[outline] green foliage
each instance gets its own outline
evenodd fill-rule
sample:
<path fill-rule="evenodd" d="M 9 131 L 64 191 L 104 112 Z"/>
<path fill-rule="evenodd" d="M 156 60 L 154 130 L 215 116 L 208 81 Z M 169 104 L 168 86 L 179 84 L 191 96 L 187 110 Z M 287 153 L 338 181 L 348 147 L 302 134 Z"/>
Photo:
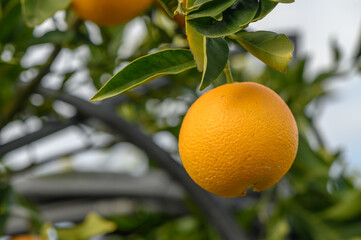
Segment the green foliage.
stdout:
<path fill-rule="evenodd" d="M 10 211 L 10 207 L 12 202 L 12 189 L 10 184 L 6 182 L 2 179 L 0 179 L 0 235 L 4 235 L 5 233 L 5 227 L 6 221 L 8 217 L 11 213 Z"/>
<path fill-rule="evenodd" d="M 271 0 L 261 0 L 259 5 L 258 10 L 253 20 L 251 21 L 257 21 L 263 18 L 274 9 L 277 5 L 277 3 Z"/>
<path fill-rule="evenodd" d="M 262 31 L 256 32 L 247 32 L 241 31 L 234 35 L 234 39 L 243 47 L 249 52 L 256 57 L 269 66 L 283 73 L 287 72 L 286 71 L 288 62 L 290 61 L 292 57 L 291 53 L 293 52 L 294 48 L 290 40 L 286 36 L 282 34 L 278 34 L 271 32 Z"/>
<path fill-rule="evenodd" d="M 31 27 L 38 25 L 50 17 L 57 12 L 57 11 L 62 10 L 67 8 L 71 2 L 71 0 L 64 0 L 60 1 L 56 0 L 21 0 L 21 1 L 23 8 L 23 12 L 25 21 L 28 26 Z"/>
<path fill-rule="evenodd" d="M 34 76 L 44 69 L 43 65 L 27 67 L 21 64 L 29 48 L 45 43 L 71 53 L 86 49 L 89 55 L 82 60 L 82 67 L 56 72 L 50 68 L 47 77 L 52 74 L 61 79 L 61 84 L 57 88 L 59 92 L 77 89 L 88 83 L 98 89 L 109 79 L 108 83 L 99 91 L 94 100 L 100 100 L 123 92 L 126 100 L 117 107 L 117 113 L 127 120 L 138 125 L 148 134 L 166 132 L 177 138 L 181 121 L 187 109 L 200 93 L 195 91 L 200 82 L 200 89 L 217 86 L 226 83 L 224 71 L 228 66 L 232 66 L 233 78 L 237 81 L 255 81 L 268 86 L 278 93 L 290 107 L 298 123 L 300 134 L 298 154 L 291 170 L 281 182 L 269 190 L 262 193 L 250 193 L 248 197 L 233 200 L 228 203 L 236 203 L 237 220 L 244 231 L 255 239 L 277 240 L 284 239 L 334 239 L 357 240 L 361 234 L 360 190 L 355 188 L 351 179 L 342 172 L 339 176 L 329 176 L 330 168 L 336 165 L 344 166 L 341 152 L 332 152 L 326 148 L 314 123 L 320 109 L 309 111 L 309 106 L 323 100 L 329 93 L 324 87 L 339 74 L 338 64 L 343 55 L 337 44 L 333 45 L 334 65 L 313 77 L 308 77 L 307 70 L 310 59 L 305 58 L 292 60 L 285 72 L 293 47 L 286 35 L 263 31 L 255 32 L 239 31 L 255 21 L 261 20 L 280 3 L 287 3 L 293 1 L 231 1 L 189 0 L 186 8 L 181 9 L 177 0 L 158 0 L 171 16 L 177 9 L 185 14 L 188 21 L 186 30 L 166 24 L 162 25 L 154 22 L 154 11 L 150 11 L 140 20 L 146 26 L 147 36 L 140 40 L 139 47 L 125 56 L 119 55 L 119 49 L 123 46 L 127 25 L 112 27 L 94 27 L 99 33 L 100 41 L 96 42 L 92 39 L 91 29 L 81 21 L 76 21 L 70 11 L 66 11 L 67 30 L 56 27 L 42 35 L 35 35 L 33 26 L 39 24 L 54 13 L 65 8 L 70 1 L 36 1 L 2 0 L 0 6 L 0 74 L 1 78 L 0 99 L 0 121 L 4 119 L 21 92 L 24 83 L 31 82 Z M 138 212 L 128 215 L 114 216 L 107 220 L 97 217 L 85 220 L 71 229 L 56 229 L 63 239 L 85 239 L 99 234 L 110 233 L 109 239 L 133 240 L 138 239 L 203 239 L 218 240 L 219 238 L 207 221 L 193 210 L 181 216 L 167 215 L 162 213 Z M 41 226 L 45 229 L 53 224 L 43 224 L 35 207 L 14 192 L 9 176 L 13 172 L 0 168 L 0 235 L 3 235 L 6 222 L 13 213 L 14 207 L 20 207 L 26 211 L 24 219 L 29 222 L 29 230 L 38 234 Z M 35 118 L 42 121 L 60 116 L 53 108 L 54 99 L 45 99 L 40 103 L 36 104 L 29 100 L 35 94 L 31 92 L 16 115 L 9 120 Z M 248 76 L 247 51 L 273 68 L 256 69 L 257 76 Z M 234 56 L 229 54 L 228 45 L 231 41 L 243 52 Z M 141 92 L 132 89 L 137 86 L 164 75 L 161 81 L 144 85 Z M 356 68 L 360 68 L 361 46 L 354 54 Z M 188 41 L 191 51 L 183 49 L 176 43 Z M 22 6 L 25 13 L 25 22 L 22 14 Z M 235 14 L 241 12 L 246 14 L 241 16 Z M 42 83 L 48 83 L 44 76 Z M 43 164 L 34 162 L 35 166 Z M 85 76 L 77 76 L 85 72 Z"/>
<path fill-rule="evenodd" d="M 225 0 L 221 1 L 217 0 L 219 1 L 209 1 L 201 4 L 197 4 L 197 0 L 195 3 L 197 7 L 197 9 L 195 9 L 189 10 L 187 15 L 188 19 L 198 18 L 205 17 L 211 17 L 216 19 L 216 17 L 220 15 L 222 16 L 221 21 L 223 17 L 222 12 L 234 4 L 236 0 Z"/>
<path fill-rule="evenodd" d="M 211 17 L 202 17 L 188 20 L 187 22 L 200 33 L 208 37 L 219 37 L 232 34 L 245 28 L 247 24 L 251 22 L 257 12 L 258 6 L 258 2 L 253 0 L 243 0 L 236 2 L 234 7 L 229 8 L 224 11 L 222 20 L 218 21 Z"/>
<path fill-rule="evenodd" d="M 205 57 L 204 61 L 204 65 L 205 69 L 203 72 L 201 83 L 199 89 L 203 90 L 207 87 L 214 81 L 219 78 L 227 64 L 229 54 L 229 50 L 226 41 L 222 38 L 206 38 L 205 42 L 204 51 L 205 49 L 204 57 Z"/>
<path fill-rule="evenodd" d="M 177 74 L 189 69 L 196 67 L 191 54 L 188 50 L 177 49 L 179 50 L 165 50 L 149 55 L 139 58 L 128 65 L 111 78 L 96 94 L 92 99 L 92 101 L 98 101 L 113 96 L 162 76 L 169 74 Z"/>
<path fill-rule="evenodd" d="M 173 17 L 174 16 L 174 12 L 177 10 L 178 6 L 178 0 L 156 0 L 159 2 L 169 15 L 169 16 Z"/>
<path fill-rule="evenodd" d="M 95 213 L 89 213 L 83 222 L 74 227 L 68 228 L 62 228 L 56 229 L 49 223 L 44 224 L 41 236 L 45 239 L 47 239 L 47 234 L 50 229 L 54 229 L 56 232 L 57 239 L 62 240 L 86 240 L 93 237 L 103 234 L 109 233 L 115 231 L 116 225 L 114 222 L 104 219 Z"/>
<path fill-rule="evenodd" d="M 228 47 L 223 46 L 217 50 L 209 51 L 206 46 L 211 43 L 220 40 L 211 40 L 208 38 L 216 38 L 220 39 L 226 37 L 233 38 L 248 51 L 268 65 L 284 73 L 288 63 L 292 56 L 293 45 L 285 35 L 279 35 L 269 32 L 258 32 L 254 33 L 238 32 L 244 29 L 252 22 L 257 21 L 265 17 L 269 12 L 273 10 L 277 3 L 269 0 L 257 1 L 259 0 L 215 0 L 211 1 L 205 0 L 188 0 L 184 10 L 180 2 L 176 5 L 177 1 L 167 1 L 159 0 L 161 4 L 171 17 L 175 11 L 185 13 L 186 25 L 186 33 L 190 48 L 199 71 L 203 72 L 200 89 L 205 88 L 220 76 L 221 71 L 219 67 L 225 68 L 228 58 L 224 59 L 225 54 L 221 54 L 219 59 L 214 57 L 215 52 L 219 52 L 223 49 L 227 54 Z M 124 83 L 114 84 L 118 79 L 113 77 L 113 81 L 106 83 L 102 90 L 107 88 L 107 92 L 114 92 L 98 99 L 101 100 L 113 96 L 126 90 L 137 86 L 148 81 L 132 83 L 129 87 L 120 90 L 115 88 Z M 149 76 L 149 80 L 154 79 L 158 77 L 157 72 L 162 70 L 160 65 L 156 71 L 156 66 L 151 70 L 146 68 L 139 62 L 134 61 L 131 66 L 138 71 L 142 71 L 144 75 Z M 211 69 L 216 73 L 209 75 Z"/>

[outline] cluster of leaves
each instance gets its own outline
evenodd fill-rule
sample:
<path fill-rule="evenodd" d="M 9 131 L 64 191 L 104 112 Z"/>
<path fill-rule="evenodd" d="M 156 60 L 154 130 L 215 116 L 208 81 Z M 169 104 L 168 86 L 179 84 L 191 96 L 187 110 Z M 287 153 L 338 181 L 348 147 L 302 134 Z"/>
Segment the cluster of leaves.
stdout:
<path fill-rule="evenodd" d="M 102 100 L 116 95 L 164 75 L 175 74 L 197 67 L 202 74 L 199 90 L 203 90 L 225 73 L 228 81 L 232 81 L 232 77 L 229 71 L 229 48 L 226 39 L 235 41 L 252 54 L 268 65 L 284 73 L 288 63 L 292 57 L 293 46 L 291 42 L 285 35 L 267 31 L 249 32 L 243 30 L 251 23 L 260 20 L 273 10 L 280 1 L 272 0 L 225 0 L 190 0 L 186 1 L 186 7 L 176 0 L 158 0 L 170 16 L 177 11 L 185 15 L 187 40 L 191 51 L 183 49 L 167 49 L 136 59 L 116 74 L 95 94 L 91 100 L 96 101 Z"/>
<path fill-rule="evenodd" d="M 22 95 L 22 87 L 17 85 L 23 76 L 31 75 L 25 79 L 29 80 L 44 68 L 42 64 L 27 68 L 20 63 L 29 48 L 44 43 L 74 52 L 81 46 L 86 46 L 90 53 L 86 67 L 89 72 L 90 79 L 84 79 L 78 82 L 71 77 L 78 73 L 78 69 L 57 73 L 64 81 L 58 91 L 66 91 L 65 84 L 71 82 L 77 82 L 78 86 L 90 82 L 98 89 L 103 83 L 104 77 L 111 76 L 122 62 L 132 62 L 109 81 L 109 92 L 100 93 L 99 98 L 104 98 L 134 87 L 166 74 L 171 74 L 165 85 L 151 89 L 143 86 L 149 90 L 146 95 L 131 91 L 126 92 L 126 97 L 130 100 L 118 106 L 118 113 L 128 120 L 137 123 L 149 134 L 165 131 L 178 136 L 181 119 L 186 112 L 160 114 L 158 110 L 152 107 L 152 101 L 160 108 L 170 109 L 170 103 L 181 102 L 187 106 L 198 96 L 194 89 L 202 78 L 201 89 L 211 84 L 215 86 L 224 83 L 226 77 L 224 71 L 230 57 L 234 79 L 238 81 L 256 81 L 270 87 L 283 97 L 292 110 L 300 127 L 300 146 L 296 161 L 286 178 L 271 190 L 256 195 L 258 199 L 249 206 L 244 206 L 237 212 L 239 222 L 250 235 L 263 239 L 356 239 L 360 236 L 361 212 L 359 201 L 361 194 L 353 185 L 350 178 L 341 175 L 331 178 L 328 171 L 335 164 L 342 164 L 340 153 L 330 153 L 319 139 L 316 145 L 310 145 L 310 134 L 315 140 L 319 134 L 313 123 L 316 114 L 306 114 L 306 109 L 311 103 L 320 99 L 326 95 L 324 87 L 337 73 L 336 69 L 324 72 L 312 79 L 307 78 L 305 74 L 307 59 L 295 60 L 286 73 L 281 75 L 287 64 L 293 47 L 285 36 L 269 32 L 248 32 L 244 30 L 248 24 L 261 19 L 275 7 L 278 2 L 269 0 L 249 1 L 189 1 L 185 7 L 174 0 L 159 1 L 171 16 L 177 10 L 185 15 L 187 20 L 186 29 L 191 51 L 182 49 L 170 49 L 144 56 L 161 45 L 170 46 L 175 35 L 169 34 L 151 20 L 151 12 L 143 19 L 146 24 L 149 34 L 140 47 L 127 58 L 121 59 L 117 55 L 117 51 L 122 43 L 124 26 L 105 28 L 99 28 L 102 43 L 94 44 L 87 27 L 81 22 L 74 21 L 71 11 L 66 12 L 68 27 L 66 31 L 54 29 L 39 37 L 34 36 L 32 27 L 39 24 L 59 10 L 66 9 L 70 1 L 47 0 L 45 4 L 37 4 L 37 0 L 23 0 L 21 5 L 19 0 L 5 0 L 1 3 L 0 26 L 0 71 L 1 75 L 0 102 L 0 121 L 11 110 L 16 99 Z M 158 215 L 144 214 L 132 216 L 115 216 L 108 221 L 103 221 L 93 216 L 72 228 L 64 231 L 57 229 L 60 235 L 69 240 L 69 230 L 72 237 L 86 238 L 99 234 L 111 232 L 116 228 L 116 233 L 109 239 L 195 239 L 218 239 L 206 220 L 198 218 L 195 214 L 173 219 Z M 41 225 L 33 207 L 15 194 L 8 178 L 0 178 L 0 233 L 3 233 L 6 219 L 13 214 L 14 205 L 21 205 L 29 210 L 29 218 L 38 234 Z M 235 43 L 277 70 L 266 68 L 262 74 L 252 79 L 244 74 L 248 70 L 244 68 L 237 69 L 238 57 L 244 57 L 246 52 L 232 57 L 227 48 L 230 42 Z M 25 106 L 21 118 L 50 116 L 56 112 L 52 107 L 52 99 L 47 99 L 38 106 L 31 104 Z M 236 18 L 230 17 L 240 9 L 247 10 L 247 15 Z M 96 226 L 105 226 L 105 230 L 92 227 L 95 219 Z M 90 235 L 87 227 L 98 230 Z M 52 228 L 51 224 L 44 224 L 42 229 Z M 173 122 L 169 121 L 170 117 L 176 117 L 177 121 Z M 0 167 L 1 176 L 7 170 Z M 361 52 L 358 51 L 357 58 L 359 63 Z M 146 76 L 140 74 L 149 71 Z M 28 95 L 25 102 L 29 102 Z"/>

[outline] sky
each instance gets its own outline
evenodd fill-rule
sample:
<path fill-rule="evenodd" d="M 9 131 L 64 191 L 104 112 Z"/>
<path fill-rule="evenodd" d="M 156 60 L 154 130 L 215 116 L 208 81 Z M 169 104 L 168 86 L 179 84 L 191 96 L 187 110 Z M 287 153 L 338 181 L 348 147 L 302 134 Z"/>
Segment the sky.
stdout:
<path fill-rule="evenodd" d="M 332 57 L 332 53 L 330 49 L 330 43 L 332 39 L 336 40 L 341 48 L 343 54 L 342 69 L 350 69 L 350 60 L 361 38 L 361 0 L 346 0 L 342 1 L 334 0 L 297 0 L 291 4 L 279 4 L 274 11 L 261 21 L 251 26 L 254 30 L 267 30 L 281 33 L 290 34 L 296 33 L 299 37 L 298 48 L 298 54 L 302 56 L 309 56 L 311 60 L 310 68 L 307 70 L 310 75 L 314 74 L 330 65 Z M 327 146 L 334 151 L 342 149 L 348 168 L 361 172 L 361 74 L 351 73 L 339 79 L 337 79 L 327 87 L 332 93 L 331 98 L 324 102 L 320 112 L 316 121 L 317 127 L 319 128 Z"/>

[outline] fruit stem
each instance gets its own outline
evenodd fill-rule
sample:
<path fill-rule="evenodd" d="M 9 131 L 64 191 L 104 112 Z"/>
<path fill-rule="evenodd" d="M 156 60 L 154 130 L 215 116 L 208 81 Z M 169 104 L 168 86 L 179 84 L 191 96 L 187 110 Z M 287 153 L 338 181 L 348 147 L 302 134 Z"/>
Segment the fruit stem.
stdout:
<path fill-rule="evenodd" d="M 226 74 L 227 83 L 233 83 L 233 79 L 230 66 L 230 62 L 228 59 L 228 62 L 224 70 L 225 76 Z"/>
<path fill-rule="evenodd" d="M 177 9 L 174 11 L 174 15 L 180 14 L 181 15 L 185 15 L 183 4 L 184 0 L 180 0 L 178 3 Z"/>

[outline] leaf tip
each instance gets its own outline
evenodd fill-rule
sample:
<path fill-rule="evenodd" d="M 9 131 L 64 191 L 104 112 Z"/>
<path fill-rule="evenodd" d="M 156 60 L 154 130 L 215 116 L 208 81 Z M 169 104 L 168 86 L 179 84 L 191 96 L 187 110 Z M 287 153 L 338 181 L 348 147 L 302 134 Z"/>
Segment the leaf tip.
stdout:
<path fill-rule="evenodd" d="M 93 95 L 94 96 L 90 98 L 90 101 L 93 102 L 97 102 L 102 100 L 98 95 L 98 91 L 97 93 Z"/>

